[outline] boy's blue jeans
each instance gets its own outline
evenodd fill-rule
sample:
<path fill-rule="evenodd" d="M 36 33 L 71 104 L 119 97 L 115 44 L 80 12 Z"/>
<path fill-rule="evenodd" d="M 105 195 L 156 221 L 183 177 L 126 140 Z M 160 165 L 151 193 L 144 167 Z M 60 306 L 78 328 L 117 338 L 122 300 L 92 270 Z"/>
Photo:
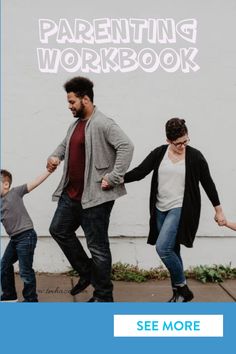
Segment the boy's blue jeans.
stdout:
<path fill-rule="evenodd" d="M 159 234 L 156 244 L 156 249 L 158 254 L 170 273 L 172 287 L 182 284 L 186 282 L 184 272 L 182 259 L 180 253 L 180 245 L 176 243 L 176 237 L 178 229 L 182 207 L 178 208 L 174 208 L 170 210 L 163 212 L 157 209 L 156 208 L 157 226 Z"/>
<path fill-rule="evenodd" d="M 3 256 L 1 260 L 1 282 L 3 294 L 10 297 L 12 296 L 16 296 L 15 280 L 14 275 L 14 269 L 13 265 L 18 259 L 19 263 L 19 270 L 20 276 L 24 283 L 23 294 L 25 301 L 33 302 L 37 301 L 36 284 L 35 272 L 32 267 L 33 263 L 34 250 L 36 246 L 37 240 L 37 236 L 35 231 L 32 229 L 23 232 L 17 235 L 13 236 L 8 244 Z"/>

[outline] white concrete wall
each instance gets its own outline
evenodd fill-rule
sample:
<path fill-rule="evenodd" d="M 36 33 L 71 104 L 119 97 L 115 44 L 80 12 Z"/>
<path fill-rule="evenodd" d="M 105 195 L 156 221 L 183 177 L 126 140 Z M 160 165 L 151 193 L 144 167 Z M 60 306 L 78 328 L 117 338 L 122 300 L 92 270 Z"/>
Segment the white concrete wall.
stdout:
<path fill-rule="evenodd" d="M 236 178 L 235 155 L 236 108 L 235 93 L 236 50 L 235 45 L 236 24 L 235 20 L 236 4 L 234 0 L 181 1 L 175 2 L 171 1 L 149 0 L 144 3 L 132 0 L 128 1 L 121 0 L 116 3 L 106 0 L 100 0 L 98 4 L 91 0 L 81 3 L 76 0 L 67 1 L 45 0 L 34 2 L 30 0 L 12 0 L 3 2 L 2 46 L 3 50 L 2 63 L 2 133 L 1 166 L 13 172 L 15 186 L 31 180 L 44 170 L 46 158 L 64 137 L 68 126 L 74 120 L 67 108 L 66 97 L 61 85 L 69 78 L 81 74 L 92 79 L 95 84 L 95 102 L 102 111 L 115 119 L 135 143 L 135 151 L 131 167 L 135 166 L 155 147 L 165 142 L 164 124 L 170 117 L 179 116 L 186 119 L 192 146 L 202 150 L 208 161 L 226 214 L 229 219 L 236 219 L 235 199 L 236 195 L 235 182 Z M 180 70 L 171 74 L 159 69 L 150 74 L 139 69 L 128 73 L 115 72 L 107 73 L 69 73 L 61 68 L 56 74 L 39 72 L 36 49 L 43 46 L 39 39 L 38 22 L 40 18 L 58 19 L 65 18 L 72 22 L 76 17 L 91 21 L 95 18 L 173 18 L 176 22 L 188 18 L 194 18 L 198 22 L 196 43 L 192 44 L 179 39 L 175 44 L 163 45 L 159 43 L 152 45 L 144 41 L 139 45 L 128 44 L 134 48 L 154 47 L 157 52 L 168 46 L 176 49 L 193 46 L 199 50 L 195 60 L 201 69 L 196 72 L 184 73 Z M 114 236 L 141 237 L 147 234 L 148 220 L 148 200 L 150 180 L 150 175 L 145 180 L 127 186 L 128 194 L 117 202 L 112 215 L 110 234 Z M 49 236 L 48 228 L 57 204 L 51 202 L 51 194 L 58 184 L 62 171 L 61 167 L 41 186 L 24 199 L 38 234 Z M 213 220 L 213 209 L 203 192 L 202 213 L 198 235 L 215 237 L 208 247 L 208 239 L 199 239 L 200 246 L 207 245 L 209 262 L 213 264 L 216 245 L 220 244 L 226 260 L 232 261 L 236 259 L 235 248 L 232 244 L 235 233 L 227 229 L 219 228 Z M 46 239 L 41 238 L 39 244 L 36 260 L 40 264 L 50 264 L 50 270 L 54 263 L 49 255 L 59 251 Z M 55 264 L 55 270 L 61 269 L 65 266 L 60 256 Z M 69 44 L 58 44 L 53 40 L 47 45 L 62 49 Z M 80 44 L 70 44 L 74 49 L 82 49 Z M 53 252 L 47 253 L 48 241 Z M 91 46 L 94 50 L 99 50 L 99 44 Z M 143 241 L 135 239 L 135 245 Z M 200 258 L 196 255 L 196 263 Z"/>
<path fill-rule="evenodd" d="M 199 265 L 207 265 L 222 264 L 225 266 L 230 264 L 234 267 L 236 267 L 236 256 L 235 258 L 236 241 L 236 237 L 228 237 L 224 238 L 211 236 L 213 237 L 198 237 L 195 242 L 194 248 L 189 249 L 182 246 L 182 253 L 185 269 L 189 269 L 189 267 Z M 113 263 L 120 262 L 136 265 L 141 269 L 148 269 L 157 267 L 163 265 L 155 250 L 155 247 L 151 246 L 146 243 L 146 238 L 142 237 L 112 237 L 110 240 Z M 50 237 L 39 237 L 34 260 L 34 269 L 39 272 L 66 272 L 71 269 L 70 265 L 55 241 Z M 3 237 L 2 242 L 2 251 L 4 250 L 8 241 L 8 237 Z M 84 237 L 81 238 L 82 243 L 89 255 L 89 254 Z M 15 265 L 15 270 L 18 270 L 18 264 Z"/>

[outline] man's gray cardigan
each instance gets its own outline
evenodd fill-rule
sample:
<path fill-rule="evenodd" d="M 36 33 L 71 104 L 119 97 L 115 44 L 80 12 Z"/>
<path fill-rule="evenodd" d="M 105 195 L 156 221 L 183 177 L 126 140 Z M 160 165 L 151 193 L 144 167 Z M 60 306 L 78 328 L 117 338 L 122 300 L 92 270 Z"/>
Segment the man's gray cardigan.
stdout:
<path fill-rule="evenodd" d="M 88 121 L 85 128 L 85 152 L 86 158 L 84 180 L 84 189 L 81 202 L 84 209 L 92 207 L 115 199 L 126 194 L 126 190 L 123 183 L 123 177 L 129 167 L 133 153 L 133 144 L 121 129 L 112 119 L 107 117 L 95 107 L 92 117 Z M 55 156 L 64 161 L 63 175 L 58 187 L 54 193 L 52 199 L 57 200 L 59 199 L 68 182 L 67 170 L 68 166 L 70 139 L 79 120 L 78 118 L 74 123 L 70 125 L 65 138 L 62 142 L 50 156 Z M 114 187 L 109 190 L 101 190 L 101 183 L 102 177 L 107 175 L 108 181 Z"/>

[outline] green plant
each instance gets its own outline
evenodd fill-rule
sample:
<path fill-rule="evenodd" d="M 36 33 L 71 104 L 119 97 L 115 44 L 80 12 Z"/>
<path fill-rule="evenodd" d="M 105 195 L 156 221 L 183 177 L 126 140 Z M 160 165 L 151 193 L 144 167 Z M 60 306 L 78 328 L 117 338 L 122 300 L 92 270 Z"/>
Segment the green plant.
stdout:
<path fill-rule="evenodd" d="M 209 282 L 222 282 L 227 279 L 235 279 L 236 277 L 236 268 L 232 268 L 230 263 L 228 266 L 218 265 L 209 266 L 203 265 L 197 266 L 187 271 L 186 272 L 186 276 L 197 279 L 204 283 Z"/>
<path fill-rule="evenodd" d="M 161 266 L 162 267 L 156 268 L 152 268 L 149 270 L 140 269 L 136 266 L 125 263 L 125 264 L 119 262 L 114 264 L 113 263 L 112 275 L 112 279 L 115 280 L 142 282 L 152 279 L 160 279 L 158 280 L 164 279 L 169 276 L 168 275 L 168 271 Z"/>
<path fill-rule="evenodd" d="M 72 276 L 78 277 L 79 275 L 77 271 L 73 269 L 71 269 L 67 272 L 66 273 L 67 275 Z"/>
<path fill-rule="evenodd" d="M 169 273 L 165 267 L 161 266 L 156 268 L 152 268 L 148 270 L 140 269 L 136 266 L 125 263 L 118 262 L 118 263 L 113 264 L 112 273 L 112 280 L 119 281 L 137 282 L 139 283 L 144 282 L 148 280 L 161 280 L 165 279 L 169 277 Z M 202 265 L 190 268 L 190 269 L 185 271 L 186 278 L 192 278 L 200 281 L 204 283 L 209 282 L 222 282 L 227 279 L 236 279 L 236 268 L 232 268 L 230 263 L 228 266 L 220 265 L 206 266 L 208 265 Z M 70 276 L 78 276 L 78 273 L 74 270 L 69 270 L 66 274 Z"/>

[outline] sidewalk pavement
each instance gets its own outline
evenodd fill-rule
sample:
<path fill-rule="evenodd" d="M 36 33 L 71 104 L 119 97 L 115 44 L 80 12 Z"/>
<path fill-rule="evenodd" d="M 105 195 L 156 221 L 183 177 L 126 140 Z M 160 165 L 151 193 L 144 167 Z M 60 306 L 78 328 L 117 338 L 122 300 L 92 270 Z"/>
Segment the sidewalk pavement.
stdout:
<path fill-rule="evenodd" d="M 40 302 L 87 302 L 92 296 L 93 290 L 92 286 L 90 286 L 80 294 L 72 297 L 69 292 L 72 287 L 77 283 L 78 278 L 63 274 L 37 274 L 37 289 Z M 167 302 L 172 295 L 172 292 L 170 286 L 170 280 L 154 280 L 141 283 L 118 281 L 114 281 L 114 302 Z M 188 284 L 194 294 L 194 302 L 236 302 L 236 280 L 228 280 L 221 283 L 210 283 L 204 284 L 197 280 L 189 279 Z M 16 274 L 16 285 L 19 301 L 23 300 L 21 292 L 22 292 L 22 282 L 18 274 Z"/>

